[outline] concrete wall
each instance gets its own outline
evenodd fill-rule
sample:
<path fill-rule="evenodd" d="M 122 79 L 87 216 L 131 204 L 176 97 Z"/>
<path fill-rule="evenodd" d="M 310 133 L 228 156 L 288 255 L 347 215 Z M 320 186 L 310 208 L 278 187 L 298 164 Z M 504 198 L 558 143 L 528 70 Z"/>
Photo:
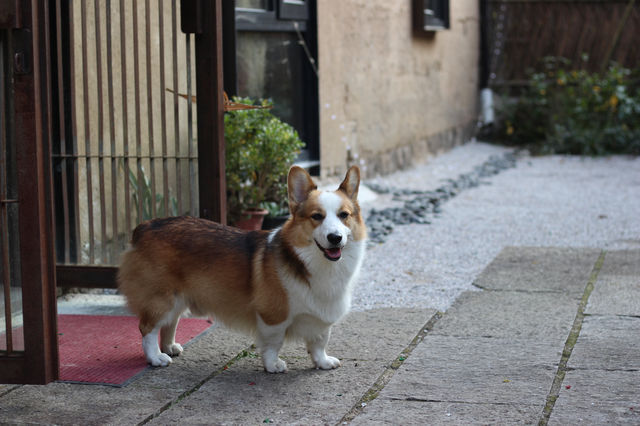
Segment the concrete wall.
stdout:
<path fill-rule="evenodd" d="M 417 37 L 412 33 L 410 0 L 318 0 L 318 39 L 321 167 L 323 175 L 342 174 L 349 164 L 359 163 L 366 176 L 387 173 L 425 159 L 430 155 L 463 142 L 471 136 L 477 117 L 479 50 L 479 10 L 478 1 L 450 1 L 450 29 L 438 32 L 432 37 Z"/>

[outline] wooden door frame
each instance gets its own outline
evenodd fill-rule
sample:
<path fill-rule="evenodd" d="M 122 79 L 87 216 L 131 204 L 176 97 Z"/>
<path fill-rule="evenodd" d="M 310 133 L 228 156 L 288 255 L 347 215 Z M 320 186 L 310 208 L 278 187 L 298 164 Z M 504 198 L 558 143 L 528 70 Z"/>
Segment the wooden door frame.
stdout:
<path fill-rule="evenodd" d="M 197 112 L 199 209 L 200 216 L 226 225 L 226 191 L 224 125 L 224 92 L 222 28 L 223 11 L 222 0 L 181 0 L 181 25 L 183 33 L 195 33 L 196 81 L 198 103 Z"/>
<path fill-rule="evenodd" d="M 6 26 L 11 32 L 11 46 L 14 108 L 13 125 L 16 151 L 19 219 L 20 265 L 25 351 L 0 357 L 0 382 L 42 384 L 58 379 L 59 374 L 57 342 L 57 327 L 52 179 L 51 170 L 51 122 L 49 39 L 49 1 L 19 0 L 11 3 L 15 13 L 13 22 Z"/>

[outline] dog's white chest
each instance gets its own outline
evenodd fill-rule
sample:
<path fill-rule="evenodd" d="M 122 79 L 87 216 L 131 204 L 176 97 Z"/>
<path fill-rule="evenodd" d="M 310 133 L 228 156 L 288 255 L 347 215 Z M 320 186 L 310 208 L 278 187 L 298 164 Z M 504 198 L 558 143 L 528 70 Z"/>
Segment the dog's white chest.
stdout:
<path fill-rule="evenodd" d="M 302 282 L 297 278 L 288 274 L 282 274 L 281 278 L 287 291 L 290 305 L 290 317 L 292 318 L 298 315 L 310 315 L 327 324 L 333 324 L 349 311 L 351 300 L 351 291 L 363 260 L 365 247 L 364 241 L 350 242 L 343 252 L 342 259 L 336 262 L 332 262 L 324 258 L 321 252 L 314 246 L 296 249 L 297 253 L 303 261 L 310 275 L 309 282 Z"/>

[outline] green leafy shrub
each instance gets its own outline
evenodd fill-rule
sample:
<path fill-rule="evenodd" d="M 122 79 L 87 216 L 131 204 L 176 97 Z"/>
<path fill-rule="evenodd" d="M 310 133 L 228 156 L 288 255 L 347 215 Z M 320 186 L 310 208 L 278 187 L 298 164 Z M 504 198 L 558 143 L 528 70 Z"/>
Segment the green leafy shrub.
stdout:
<path fill-rule="evenodd" d="M 287 190 L 286 177 L 290 167 L 304 145 L 293 127 L 274 116 L 269 109 L 236 110 L 225 113 L 226 167 L 228 218 L 229 222 L 234 223 L 243 211 L 252 208 L 261 208 L 270 207 L 269 211 L 286 209 L 287 201 Z M 234 102 L 254 105 L 254 101 L 249 98 L 234 97 Z M 259 103 L 264 106 L 271 105 L 269 101 L 263 100 Z"/>
<path fill-rule="evenodd" d="M 140 167 L 142 181 L 138 180 L 138 175 L 129 167 L 127 171 L 129 182 L 133 190 L 131 194 L 132 200 L 132 204 L 136 210 L 139 205 L 139 200 L 141 200 L 142 211 L 137 212 L 137 224 L 155 217 L 178 216 L 178 206 L 177 199 L 170 195 L 168 205 L 168 211 L 165 211 L 165 202 L 164 195 L 159 193 L 153 194 L 150 181 L 145 172 L 144 168 Z M 153 204 L 155 203 L 156 213 L 154 217 L 153 213 Z M 124 161 L 121 161 L 120 166 L 125 169 Z"/>
<path fill-rule="evenodd" d="M 617 153 L 630 154 L 640 154 L 640 90 L 636 73 L 615 63 L 602 73 L 572 69 L 570 60 L 552 57 L 544 59 L 544 71 L 531 74 L 528 87 L 516 99 L 505 98 L 498 112 L 501 124 L 497 128 L 497 138 L 508 143 L 528 146 L 534 153 L 543 154 L 556 153 L 590 155 L 601 155 Z"/>

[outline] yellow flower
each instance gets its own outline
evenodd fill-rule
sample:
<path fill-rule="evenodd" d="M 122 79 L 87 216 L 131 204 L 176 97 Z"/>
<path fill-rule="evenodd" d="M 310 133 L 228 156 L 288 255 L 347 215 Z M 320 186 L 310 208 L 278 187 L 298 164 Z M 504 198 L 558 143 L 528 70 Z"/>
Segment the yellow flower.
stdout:
<path fill-rule="evenodd" d="M 592 90 L 596 93 L 599 93 L 601 89 L 599 86 L 593 86 Z"/>
<path fill-rule="evenodd" d="M 510 136 L 511 135 L 514 133 L 514 128 L 510 125 L 509 124 L 506 130 L 506 134 Z"/>
<path fill-rule="evenodd" d="M 558 80 L 557 78 L 557 83 L 559 86 L 563 86 L 566 83 L 564 79 L 559 78 Z"/>
<path fill-rule="evenodd" d="M 609 103 L 612 109 L 615 109 L 618 104 L 619 101 L 616 95 L 615 94 L 611 96 L 609 100 Z"/>

